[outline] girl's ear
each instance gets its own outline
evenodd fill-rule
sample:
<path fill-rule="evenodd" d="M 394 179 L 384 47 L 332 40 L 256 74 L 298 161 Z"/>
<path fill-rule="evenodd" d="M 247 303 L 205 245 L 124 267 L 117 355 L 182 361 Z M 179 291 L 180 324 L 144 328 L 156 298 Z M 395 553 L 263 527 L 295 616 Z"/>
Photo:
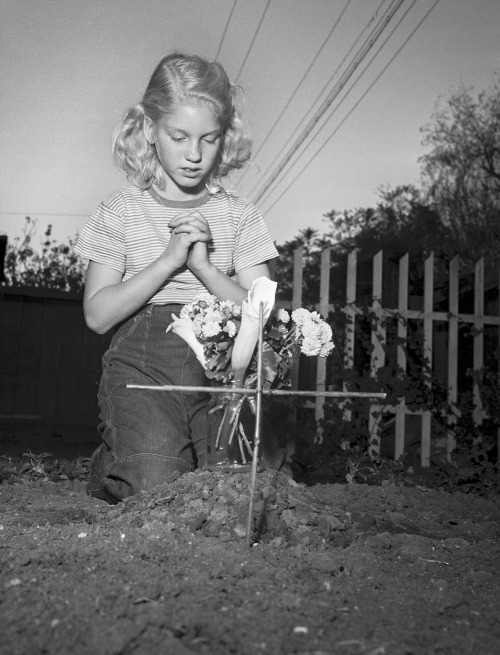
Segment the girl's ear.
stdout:
<path fill-rule="evenodd" d="M 155 142 L 155 133 L 153 121 L 147 116 L 144 116 L 143 125 L 143 131 L 146 139 L 152 146 Z"/>

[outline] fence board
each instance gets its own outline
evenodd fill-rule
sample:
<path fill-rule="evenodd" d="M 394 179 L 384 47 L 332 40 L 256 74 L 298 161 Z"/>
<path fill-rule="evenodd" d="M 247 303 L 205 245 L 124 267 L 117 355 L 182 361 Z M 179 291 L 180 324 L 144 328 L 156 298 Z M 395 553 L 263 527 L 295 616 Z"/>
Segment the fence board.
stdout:
<path fill-rule="evenodd" d="M 345 320 L 344 355 L 344 367 L 351 370 L 354 366 L 355 329 L 356 315 L 355 307 L 356 299 L 357 271 L 357 250 L 349 253 L 347 260 L 347 274 L 346 297 L 346 303 L 344 308 Z M 352 412 L 349 406 L 349 402 L 344 402 L 342 408 L 344 421 L 350 422 L 352 418 Z M 342 385 L 342 390 L 347 393 L 348 390 L 345 380 Z"/>
<path fill-rule="evenodd" d="M 433 363 L 433 316 L 434 294 L 434 256 L 432 253 L 426 260 L 424 266 L 424 334 L 423 353 L 428 365 L 430 371 L 432 371 Z M 430 410 L 425 410 L 422 415 L 421 436 L 421 465 L 426 468 L 430 463 L 431 427 L 432 416 Z M 431 392 L 431 378 L 427 382 Z"/>
<path fill-rule="evenodd" d="M 22 318 L 23 306 L 19 303 L 9 302 L 9 304 L 3 305 L 0 314 L 0 359 L 1 363 L 0 374 L 0 382 L 2 393 L 0 393 L 0 415 L 13 415 L 16 413 L 15 406 L 16 390 L 15 381 L 19 359 L 19 353 L 21 345 L 21 331 L 19 328 Z"/>
<path fill-rule="evenodd" d="M 37 409 L 37 389 L 40 372 L 40 349 L 38 345 L 40 340 L 39 311 L 35 303 L 28 302 L 23 305 L 21 317 L 19 346 L 17 352 L 18 360 L 14 385 L 15 390 L 14 413 L 31 415 L 39 413 Z"/>
<path fill-rule="evenodd" d="M 41 289 L 2 288 L 0 298 L 0 319 L 2 366 L 0 376 L 0 418 L 3 424 L 17 423 L 32 419 L 43 425 L 89 426 L 94 427 L 98 422 L 96 392 L 101 370 L 101 359 L 111 337 L 111 333 L 104 335 L 93 334 L 84 324 L 81 296 Z"/>
<path fill-rule="evenodd" d="M 372 350 L 370 366 L 370 373 L 371 377 L 375 378 L 379 369 L 384 365 L 385 359 L 384 345 L 386 341 L 386 331 L 384 325 L 382 311 L 383 256 L 382 250 L 375 255 L 373 262 L 372 311 L 375 317 L 376 323 L 371 335 Z M 369 425 L 370 443 L 369 452 L 371 456 L 376 457 L 380 456 L 380 429 L 381 407 L 379 404 L 371 403 L 369 413 Z"/>
<path fill-rule="evenodd" d="M 484 259 L 480 259 L 475 265 L 474 286 L 474 325 L 473 348 L 473 368 L 475 372 L 475 379 L 473 383 L 474 411 L 474 423 L 476 427 L 480 427 L 483 420 L 483 413 L 482 402 L 480 392 L 480 386 L 484 357 Z M 475 438 L 475 443 L 479 443 L 481 439 L 478 433 Z"/>
<path fill-rule="evenodd" d="M 448 339 L 448 369 L 447 373 L 448 381 L 448 401 L 451 406 L 455 408 L 458 397 L 458 343 L 459 287 L 459 264 L 458 255 L 451 260 L 449 267 L 449 306 Z M 449 412 L 447 419 L 447 458 L 450 462 L 452 452 L 455 450 L 456 442 L 454 431 L 457 418 L 455 412 Z"/>
<path fill-rule="evenodd" d="M 301 244 L 294 252 L 293 288 L 292 301 L 292 311 L 301 307 L 302 303 L 303 267 L 303 256 L 304 248 Z M 290 426 L 295 426 L 297 421 L 297 406 L 291 396 L 288 405 L 287 419 Z M 299 369 L 300 360 L 298 358 L 292 365 L 290 372 L 291 389 L 298 389 Z M 287 443 L 287 456 L 290 458 L 295 451 L 295 444 L 296 436 L 294 433 Z"/>
<path fill-rule="evenodd" d="M 327 317 L 329 309 L 330 273 L 330 248 L 325 248 L 321 254 L 320 285 L 320 295 L 319 312 L 323 317 Z M 316 391 L 326 391 L 326 358 L 317 358 L 316 383 Z M 325 397 L 317 396 L 315 406 L 315 419 L 318 421 L 323 418 L 324 412 Z M 322 431 L 319 427 L 317 438 L 322 441 Z"/>
<path fill-rule="evenodd" d="M 405 254 L 399 261 L 398 290 L 398 309 L 399 315 L 397 329 L 398 342 L 397 349 L 397 365 L 404 371 L 406 371 L 407 363 L 405 349 L 403 345 L 406 341 L 407 337 L 408 290 L 409 272 L 409 255 Z M 394 457 L 396 461 L 403 455 L 405 447 L 405 425 L 406 403 L 403 397 L 399 402 L 396 408 L 395 427 L 395 436 Z"/>

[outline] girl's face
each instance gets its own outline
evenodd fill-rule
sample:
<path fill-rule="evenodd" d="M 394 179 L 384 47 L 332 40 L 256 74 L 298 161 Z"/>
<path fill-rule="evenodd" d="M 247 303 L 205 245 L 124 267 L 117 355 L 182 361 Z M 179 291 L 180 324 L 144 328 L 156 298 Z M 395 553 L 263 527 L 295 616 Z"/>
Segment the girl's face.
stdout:
<path fill-rule="evenodd" d="M 169 179 L 164 195 L 171 200 L 181 200 L 190 199 L 205 192 L 205 182 L 213 170 L 222 142 L 222 128 L 213 111 L 205 106 L 182 105 L 174 112 L 164 116 L 155 123 L 146 117 L 144 130 L 149 143 L 154 143 L 162 166 Z"/>

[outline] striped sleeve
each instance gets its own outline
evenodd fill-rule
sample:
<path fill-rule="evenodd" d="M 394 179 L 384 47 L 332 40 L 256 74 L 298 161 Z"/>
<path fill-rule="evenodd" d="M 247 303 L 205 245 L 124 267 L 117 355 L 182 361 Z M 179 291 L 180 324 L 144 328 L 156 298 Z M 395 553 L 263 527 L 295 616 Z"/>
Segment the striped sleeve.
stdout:
<path fill-rule="evenodd" d="M 84 258 L 107 266 L 122 273 L 126 270 L 126 246 L 123 220 L 119 214 L 119 201 L 116 196 L 102 202 L 86 223 L 79 235 L 74 251 Z"/>
<path fill-rule="evenodd" d="M 235 242 L 234 263 L 236 272 L 265 262 L 278 256 L 278 253 L 271 238 L 267 227 L 260 213 L 252 203 L 248 203 L 242 214 L 237 228 Z"/>

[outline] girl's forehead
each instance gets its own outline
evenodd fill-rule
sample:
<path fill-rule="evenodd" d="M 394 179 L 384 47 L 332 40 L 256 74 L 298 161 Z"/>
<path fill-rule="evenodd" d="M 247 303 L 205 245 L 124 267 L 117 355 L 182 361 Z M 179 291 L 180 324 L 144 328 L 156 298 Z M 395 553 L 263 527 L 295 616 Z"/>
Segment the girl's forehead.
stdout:
<path fill-rule="evenodd" d="M 187 128 L 192 129 L 200 129 L 210 131 L 221 129 L 221 123 L 215 112 L 210 106 L 194 104 L 182 104 L 176 106 L 172 111 L 164 115 L 163 120 L 167 126 L 183 129 Z"/>

